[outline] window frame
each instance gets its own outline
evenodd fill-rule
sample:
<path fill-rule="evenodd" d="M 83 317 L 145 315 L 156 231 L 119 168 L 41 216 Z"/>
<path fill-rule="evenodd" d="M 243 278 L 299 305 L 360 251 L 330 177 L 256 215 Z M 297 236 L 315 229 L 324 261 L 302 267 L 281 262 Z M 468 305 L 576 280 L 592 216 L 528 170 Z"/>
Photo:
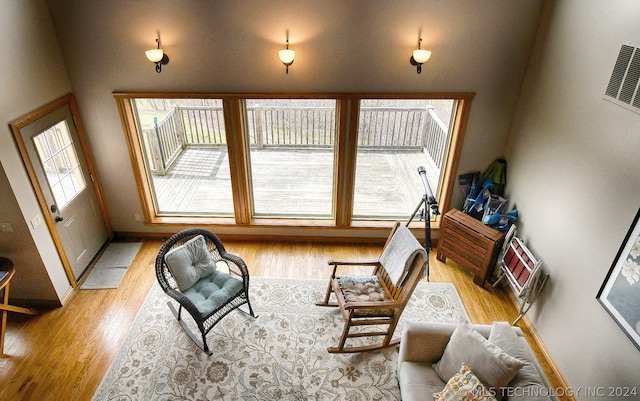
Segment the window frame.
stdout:
<path fill-rule="evenodd" d="M 257 196 L 255 196 L 256 186 L 254 181 L 255 177 L 252 170 L 254 166 L 252 158 L 255 156 L 254 152 L 255 148 L 247 147 L 247 159 L 251 161 L 248 170 L 251 175 L 251 192 L 252 190 L 251 203 L 252 207 L 250 212 L 254 219 L 261 219 L 268 220 L 272 219 L 313 220 L 331 220 L 335 219 L 336 207 L 335 197 L 336 185 L 336 168 L 337 130 L 339 123 L 336 118 L 338 114 L 339 101 L 336 98 L 329 96 L 322 97 L 316 96 L 312 98 L 308 97 L 300 97 L 290 96 L 285 98 L 279 97 L 263 97 L 258 98 L 248 97 L 243 98 L 244 111 L 251 110 L 253 106 L 248 105 L 246 101 L 267 100 L 288 100 L 292 99 L 297 101 L 314 100 L 328 100 L 332 102 L 334 124 L 333 125 L 334 132 L 332 136 L 334 144 L 331 148 L 331 154 L 332 158 L 331 167 L 331 202 L 328 213 L 324 214 L 309 215 L 308 218 L 294 213 L 288 213 L 278 214 L 277 212 L 270 215 L 266 212 L 256 210 L 256 202 Z M 251 138 L 251 127 L 249 130 L 243 133 L 247 138 Z M 242 113 L 246 118 L 246 123 L 250 122 L 248 113 Z"/>
<path fill-rule="evenodd" d="M 354 193 L 360 101 L 366 99 L 453 99 L 457 101 L 451 132 L 451 141 L 443 170 L 444 175 L 438 201 L 441 212 L 449 209 L 472 102 L 475 92 L 415 93 L 292 93 L 288 94 L 268 93 L 259 94 L 249 93 L 226 94 L 212 93 L 181 93 L 113 92 L 121 119 L 143 212 L 145 224 L 154 225 L 182 226 L 187 225 L 226 227 L 232 232 L 235 227 L 255 229 L 258 237 L 272 234 L 260 234 L 260 228 L 309 228 L 313 232 L 311 236 L 333 235 L 337 230 L 346 237 L 368 235 L 368 229 L 383 228 L 388 231 L 389 220 L 354 220 L 352 214 Z M 252 216 L 248 142 L 246 132 L 245 111 L 245 99 L 336 99 L 336 138 L 334 164 L 334 197 L 335 211 L 333 219 L 317 219 L 257 218 Z M 234 209 L 234 217 L 157 216 L 155 209 L 139 139 L 139 128 L 132 100 L 137 98 L 147 98 L 222 99 L 230 167 Z M 359 228 L 355 234 L 345 233 L 345 228 Z M 424 223 L 413 221 L 411 227 L 420 228 Z M 433 222 L 432 227 L 439 228 L 440 217 Z"/>

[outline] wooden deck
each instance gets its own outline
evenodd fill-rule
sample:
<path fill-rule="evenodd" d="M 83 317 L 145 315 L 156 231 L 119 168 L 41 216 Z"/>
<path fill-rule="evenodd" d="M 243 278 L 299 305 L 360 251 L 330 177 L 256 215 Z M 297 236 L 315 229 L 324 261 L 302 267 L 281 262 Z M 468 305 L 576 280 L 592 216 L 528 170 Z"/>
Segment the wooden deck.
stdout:
<path fill-rule="evenodd" d="M 334 152 L 322 149 L 270 149 L 250 150 L 254 203 L 254 215 L 259 216 L 309 216 L 329 219 L 332 215 Z M 417 171 L 418 166 L 426 166 L 432 190 L 436 191 L 437 176 L 427 156 L 420 151 L 410 152 L 385 151 L 359 152 L 357 163 L 354 208 L 354 217 L 369 217 L 406 218 L 412 213 L 424 194 L 424 187 Z M 232 193 L 228 158 L 226 148 L 204 147 L 189 147 L 182 154 L 166 176 L 152 176 L 156 193 L 159 214 L 176 215 L 233 215 Z"/>

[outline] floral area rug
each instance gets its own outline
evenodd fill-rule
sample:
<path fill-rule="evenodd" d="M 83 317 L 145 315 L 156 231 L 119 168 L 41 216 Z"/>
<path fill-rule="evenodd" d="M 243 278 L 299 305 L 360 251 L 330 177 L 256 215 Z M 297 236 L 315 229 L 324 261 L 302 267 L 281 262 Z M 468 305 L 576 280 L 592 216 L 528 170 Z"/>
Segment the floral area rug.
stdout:
<path fill-rule="evenodd" d="M 315 306 L 316 301 L 322 300 L 328 280 L 303 280 L 252 278 L 250 288 L 252 306 L 258 315 L 257 320 L 236 310 L 225 317 L 207 336 L 213 354 L 209 357 L 192 343 L 166 305 L 169 299 L 156 284 L 152 288 L 140 310 L 125 341 L 93 397 L 93 401 L 110 400 L 363 400 L 401 400 L 396 376 L 397 347 L 377 351 L 352 354 L 328 354 L 327 347 L 337 345 L 343 326 L 343 320 L 337 308 Z M 395 335 L 400 336 L 403 321 L 456 322 L 469 319 L 454 286 L 448 283 L 430 283 L 420 282 L 403 314 Z"/>

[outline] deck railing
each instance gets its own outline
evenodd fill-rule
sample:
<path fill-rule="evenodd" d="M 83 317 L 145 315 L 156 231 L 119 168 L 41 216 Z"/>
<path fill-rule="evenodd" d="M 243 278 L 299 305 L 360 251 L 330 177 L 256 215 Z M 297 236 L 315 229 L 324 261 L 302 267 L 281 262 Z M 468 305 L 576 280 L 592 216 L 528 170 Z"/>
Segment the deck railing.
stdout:
<path fill-rule="evenodd" d="M 333 147 L 335 135 L 335 109 L 325 107 L 286 107 L 264 106 L 251 106 L 247 110 L 250 144 L 260 149 L 267 147 Z"/>
<path fill-rule="evenodd" d="M 423 145 L 425 153 L 431 160 L 431 161 L 437 170 L 437 174 L 439 174 L 444 165 L 445 157 L 449 147 L 450 139 L 447 125 L 440 119 L 433 109 L 429 109 L 428 113 L 429 115 L 426 131 L 424 138 L 425 140 Z"/>
<path fill-rule="evenodd" d="M 441 169 L 448 143 L 448 128 L 437 116 L 432 107 L 421 108 L 407 107 L 362 107 L 357 141 L 359 148 L 383 150 L 400 149 L 423 150 L 431 159 L 437 170 Z M 226 136 L 222 106 L 178 106 L 174 105 L 161 119 L 154 119 L 154 126 L 142 127 L 142 138 L 149 167 L 153 174 L 165 175 L 182 150 L 188 146 L 220 146 L 226 144 Z M 335 138 L 335 109 L 325 107 L 293 107 L 253 106 L 247 109 L 247 117 L 250 146 L 262 149 L 269 147 L 333 147 Z"/>

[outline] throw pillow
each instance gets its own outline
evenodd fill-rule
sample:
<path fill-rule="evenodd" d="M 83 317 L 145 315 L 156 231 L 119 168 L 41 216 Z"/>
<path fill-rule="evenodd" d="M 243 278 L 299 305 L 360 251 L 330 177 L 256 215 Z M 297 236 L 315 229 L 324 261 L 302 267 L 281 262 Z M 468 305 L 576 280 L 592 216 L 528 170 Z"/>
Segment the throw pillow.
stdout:
<path fill-rule="evenodd" d="M 508 355 L 473 329 L 469 323 L 465 322 L 456 327 L 445 349 L 442 358 L 432 367 L 443 381 L 448 381 L 456 372 L 464 361 L 480 380 L 495 391 L 497 398 L 501 399 L 499 389 L 507 386 L 523 365 L 521 361 Z"/>
<path fill-rule="evenodd" d="M 170 271 L 173 276 L 180 291 L 184 291 L 190 288 L 202 278 L 211 274 L 215 271 L 216 267 L 206 245 L 206 240 L 201 234 L 186 242 L 182 245 L 171 250 L 164 257 Z"/>
<path fill-rule="evenodd" d="M 453 376 L 447 383 L 442 391 L 433 394 L 435 401 L 497 401 L 490 392 L 464 362 L 458 373 Z"/>
<path fill-rule="evenodd" d="M 518 336 L 508 322 L 493 322 L 489 338 L 489 341 L 496 345 L 509 355 L 523 361 L 524 364 L 510 383 L 510 388 L 503 391 L 503 395 L 508 397 L 509 401 L 531 400 L 532 401 L 551 401 L 548 395 L 550 391 L 546 386 L 535 365 L 531 362 L 535 357 L 532 353 L 527 345 L 522 341 L 526 341 Z"/>

